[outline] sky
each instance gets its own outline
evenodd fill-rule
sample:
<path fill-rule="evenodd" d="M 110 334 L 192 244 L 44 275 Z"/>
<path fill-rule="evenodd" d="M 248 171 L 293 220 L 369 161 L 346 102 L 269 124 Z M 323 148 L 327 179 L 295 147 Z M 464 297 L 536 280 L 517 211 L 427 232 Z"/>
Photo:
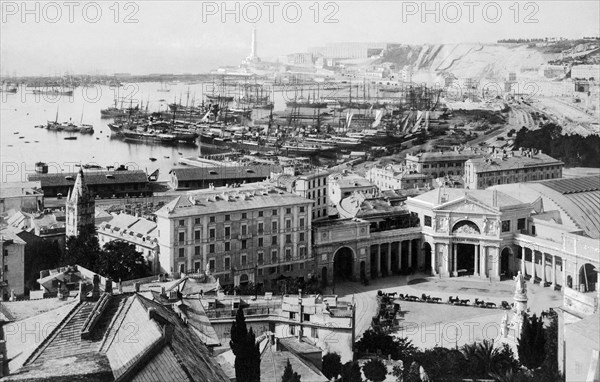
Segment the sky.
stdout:
<path fill-rule="evenodd" d="M 81 2 L 77 1 L 27 2 L 2 0 L 0 32 L 0 75 L 55 75 L 67 72 L 111 74 L 117 72 L 140 74 L 157 73 L 203 73 L 222 65 L 238 65 L 249 53 L 252 28 L 257 28 L 259 57 L 273 58 L 283 54 L 306 51 L 308 47 L 335 42 L 392 42 L 406 44 L 492 43 L 503 38 L 534 38 L 553 37 L 576 38 L 600 35 L 600 4 L 597 0 L 539 1 L 374 1 L 274 1 L 268 0 L 251 2 L 221 1 L 111 1 Z"/>

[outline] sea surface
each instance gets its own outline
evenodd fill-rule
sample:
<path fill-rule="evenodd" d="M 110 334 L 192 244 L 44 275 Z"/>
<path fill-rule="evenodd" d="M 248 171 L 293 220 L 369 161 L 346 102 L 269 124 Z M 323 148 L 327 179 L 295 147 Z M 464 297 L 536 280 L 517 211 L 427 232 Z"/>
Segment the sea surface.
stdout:
<path fill-rule="evenodd" d="M 144 83 L 128 83 L 120 87 L 96 86 L 75 88 L 73 96 L 56 95 L 34 95 L 32 89 L 21 86 L 17 94 L 0 93 L 0 173 L 2 182 L 25 181 L 28 174 L 34 173 L 35 162 L 46 162 L 49 166 L 49 172 L 76 172 L 79 164 L 96 164 L 104 167 L 124 165 L 131 169 L 143 169 L 149 174 L 159 168 L 159 180 L 163 181 L 169 178 L 168 171 L 173 168 L 180 157 L 206 155 L 220 152 L 218 147 L 188 144 L 167 145 L 155 143 L 129 142 L 113 137 L 108 125 L 113 119 L 101 119 L 100 110 L 115 104 L 116 98 L 118 106 L 135 106 L 141 102 L 150 111 L 165 111 L 169 103 L 178 102 L 198 105 L 206 94 L 214 94 L 213 83 L 178 84 Z M 57 119 L 61 122 L 71 120 L 77 123 L 83 122 L 94 126 L 94 134 L 87 135 L 76 133 L 58 132 L 34 127 Z M 281 93 L 275 93 L 275 109 L 285 109 L 285 102 Z M 76 135 L 78 140 L 63 140 L 70 135 Z M 269 113 L 260 109 L 254 115 Z M 149 159 L 156 158 L 156 162 Z M 171 90 L 166 92 L 161 89 Z"/>

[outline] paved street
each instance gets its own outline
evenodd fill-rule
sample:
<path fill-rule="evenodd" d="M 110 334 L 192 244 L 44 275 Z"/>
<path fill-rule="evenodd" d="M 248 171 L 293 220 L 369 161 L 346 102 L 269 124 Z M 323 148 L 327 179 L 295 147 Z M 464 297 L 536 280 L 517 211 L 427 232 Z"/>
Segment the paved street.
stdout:
<path fill-rule="evenodd" d="M 369 327 L 377 309 L 376 293 L 379 289 L 386 293 L 394 292 L 419 296 L 424 293 L 433 297 L 442 297 L 442 304 L 432 304 L 417 302 L 398 301 L 401 306 L 402 317 L 401 326 L 396 335 L 410 338 L 414 345 L 421 348 L 429 348 L 435 346 L 453 347 L 485 339 L 497 339 L 500 334 L 500 322 L 506 311 L 511 318 L 511 312 L 498 309 L 487 309 L 471 306 L 476 298 L 493 302 L 499 306 L 502 300 L 511 302 L 515 283 L 511 280 L 496 282 L 469 277 L 442 279 L 418 275 L 411 276 L 395 276 L 372 280 L 368 286 L 348 282 L 336 285 L 335 293 L 349 300 L 353 295 L 356 303 L 356 328 L 357 340 Z M 562 296 L 560 292 L 527 284 L 530 311 L 537 314 L 550 307 L 556 307 L 562 305 Z M 449 296 L 470 300 L 469 306 L 458 306 L 445 304 Z M 342 355 L 343 360 L 349 360 L 350 353 Z"/>

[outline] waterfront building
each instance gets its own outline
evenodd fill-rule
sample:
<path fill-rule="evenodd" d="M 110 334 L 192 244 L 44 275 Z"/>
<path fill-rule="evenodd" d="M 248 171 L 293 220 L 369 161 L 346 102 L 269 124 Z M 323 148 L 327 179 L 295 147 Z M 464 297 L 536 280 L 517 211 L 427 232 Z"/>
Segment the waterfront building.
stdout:
<path fill-rule="evenodd" d="M 25 254 L 25 249 L 26 243 L 18 236 L 13 227 L 3 227 L 0 231 L 0 300 L 7 300 L 16 296 L 20 296 L 24 294 L 25 264 L 24 266 Z"/>
<path fill-rule="evenodd" d="M 312 257 L 311 234 L 312 209 L 313 201 L 276 188 L 264 183 L 255 183 L 197 191 L 178 197 L 156 212 L 161 271 L 173 274 L 198 273 L 208 268 L 210 273 L 220 278 L 221 283 L 238 285 L 250 282 L 263 282 L 267 287 L 276 276 L 283 275 L 290 277 L 305 277 L 313 270 L 309 261 Z"/>
<path fill-rule="evenodd" d="M 312 221 L 316 221 L 328 218 L 328 208 L 329 204 L 328 189 L 328 178 L 331 173 L 330 171 L 322 171 L 318 170 L 312 172 L 299 175 L 283 174 L 272 174 L 272 180 L 277 186 L 297 195 L 314 201 L 312 212 Z"/>
<path fill-rule="evenodd" d="M 381 190 L 391 190 L 415 188 L 426 188 L 432 186 L 433 179 L 431 175 L 420 173 L 416 171 L 407 170 L 405 166 L 389 165 L 385 167 L 379 166 L 374 166 L 367 171 L 366 178 Z"/>
<path fill-rule="evenodd" d="M 269 177 L 272 171 L 280 171 L 280 166 L 264 165 L 246 165 L 233 163 L 231 164 L 223 163 L 220 165 L 202 167 L 195 167 L 175 168 L 170 171 L 170 187 L 175 190 L 188 190 L 205 189 L 210 186 L 219 187 L 239 183 L 249 183 L 263 181 Z"/>
<path fill-rule="evenodd" d="M 117 197 L 127 197 L 152 196 L 152 192 L 149 188 L 147 174 L 142 170 L 121 170 L 117 171 L 89 171 L 85 172 L 85 180 L 90 192 L 96 197 L 102 198 Z M 53 173 L 51 174 L 32 174 L 28 176 L 28 181 L 39 181 L 45 197 L 59 197 L 67 195 L 69 191 L 73 186 L 79 173 Z"/>
<path fill-rule="evenodd" d="M 555 159 L 537 150 L 531 149 L 526 150 L 520 149 L 521 150 L 508 152 L 498 150 L 489 155 L 482 157 L 469 159 L 465 163 L 464 182 L 465 188 L 474 189 L 480 189 L 495 185 L 501 184 L 520 183 L 539 180 L 561 178 L 562 174 L 563 162 Z"/>
<path fill-rule="evenodd" d="M 66 236 L 78 236 L 82 230 L 94 226 L 95 218 L 95 201 L 93 196 L 87 186 L 82 169 L 80 169 L 72 189 L 68 192 L 66 204 Z"/>
<path fill-rule="evenodd" d="M 0 213 L 3 213 L 12 209 L 17 210 L 30 212 L 43 210 L 44 206 L 44 194 L 41 188 L 40 182 L 5 182 L 0 189 Z"/>
<path fill-rule="evenodd" d="M 142 253 L 142 254 L 155 275 L 160 272 L 158 260 L 159 248 L 157 230 L 157 223 L 151 220 L 122 213 L 113 216 L 110 220 L 103 222 L 97 226 L 97 233 L 100 246 L 112 241 L 122 241 L 134 245 L 137 251 Z"/>
<path fill-rule="evenodd" d="M 440 151 L 425 152 L 413 154 L 407 154 L 405 160 L 407 169 L 423 174 L 426 174 L 436 178 L 440 177 L 458 175 L 462 176 L 464 172 L 464 165 L 467 160 L 474 158 L 482 157 L 485 153 L 477 148 L 463 148 L 455 147 L 454 150 Z"/>

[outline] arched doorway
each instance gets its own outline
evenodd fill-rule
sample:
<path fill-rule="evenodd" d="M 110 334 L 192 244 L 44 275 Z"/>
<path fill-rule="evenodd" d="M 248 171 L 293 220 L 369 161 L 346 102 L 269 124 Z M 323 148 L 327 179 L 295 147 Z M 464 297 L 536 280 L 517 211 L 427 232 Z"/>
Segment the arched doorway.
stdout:
<path fill-rule="evenodd" d="M 424 258 L 424 271 L 427 272 L 431 270 L 432 269 L 431 256 L 432 250 L 431 246 L 428 242 L 424 242 L 422 251 Z"/>
<path fill-rule="evenodd" d="M 354 254 L 351 248 L 346 247 L 342 247 L 335 253 L 334 258 L 334 280 L 351 280 L 353 277 L 353 261 Z"/>
<path fill-rule="evenodd" d="M 580 269 L 579 272 L 579 276 L 580 292 L 591 292 L 596 291 L 598 278 L 598 271 L 595 266 L 589 263 L 585 263 Z"/>
<path fill-rule="evenodd" d="M 240 275 L 240 286 L 244 286 L 248 285 L 249 281 L 249 278 L 247 274 L 244 274 Z"/>
<path fill-rule="evenodd" d="M 512 278 L 512 275 L 510 269 L 510 258 L 513 254 L 511 249 L 510 247 L 506 247 L 502 250 L 501 254 L 500 263 L 500 275 L 501 279 L 506 278 Z"/>

